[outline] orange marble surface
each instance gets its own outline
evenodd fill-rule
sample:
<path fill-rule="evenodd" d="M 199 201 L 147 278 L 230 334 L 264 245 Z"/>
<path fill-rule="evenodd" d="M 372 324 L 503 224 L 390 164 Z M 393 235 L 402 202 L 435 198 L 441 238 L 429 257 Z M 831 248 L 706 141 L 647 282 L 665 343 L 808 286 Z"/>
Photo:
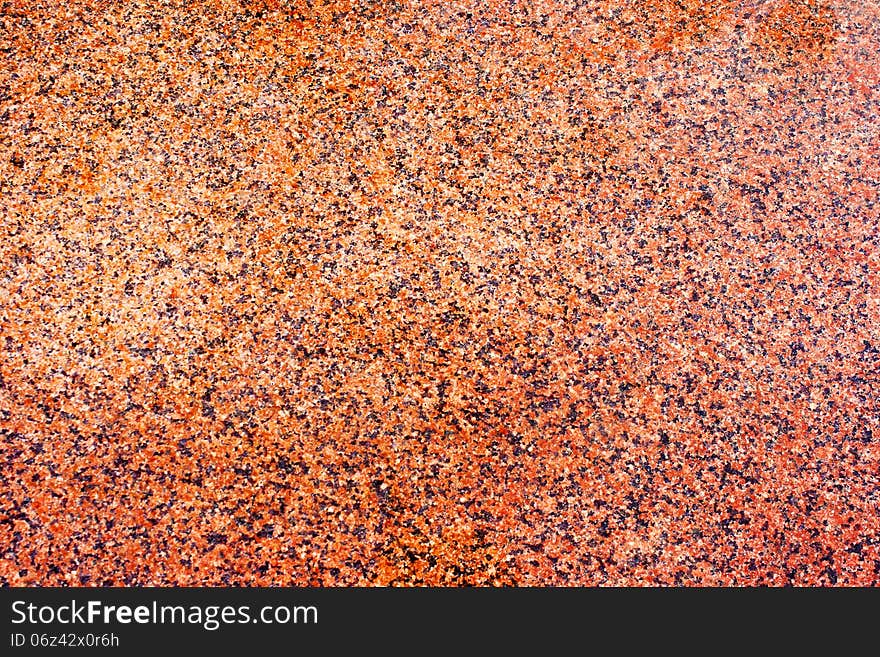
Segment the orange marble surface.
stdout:
<path fill-rule="evenodd" d="M 373 2 L 0 0 L 0 583 L 7 585 L 747 585 L 878 585 L 880 579 L 880 2 L 818 0 Z"/>

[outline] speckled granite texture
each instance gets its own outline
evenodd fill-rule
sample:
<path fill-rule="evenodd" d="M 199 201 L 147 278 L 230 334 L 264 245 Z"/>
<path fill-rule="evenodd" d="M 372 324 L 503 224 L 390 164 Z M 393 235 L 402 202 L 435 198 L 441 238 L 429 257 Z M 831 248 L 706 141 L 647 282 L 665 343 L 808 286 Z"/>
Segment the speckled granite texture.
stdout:
<path fill-rule="evenodd" d="M 7 585 L 340 585 L 370 584 L 665 585 L 880 584 L 880 3 L 876 0 L 380 2 L 148 2 L 0 0 L 0 582 Z"/>

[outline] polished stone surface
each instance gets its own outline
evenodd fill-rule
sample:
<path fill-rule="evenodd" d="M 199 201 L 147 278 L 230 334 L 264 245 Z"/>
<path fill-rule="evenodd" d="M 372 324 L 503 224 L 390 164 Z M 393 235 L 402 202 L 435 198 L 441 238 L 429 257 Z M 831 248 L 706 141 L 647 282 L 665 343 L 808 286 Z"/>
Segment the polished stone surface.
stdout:
<path fill-rule="evenodd" d="M 880 580 L 880 102 L 880 5 L 877 0 L 364 2 L 0 0 L 0 582 L 6 585 L 200 585 L 505 584 L 532 585 L 879 584 Z"/>

